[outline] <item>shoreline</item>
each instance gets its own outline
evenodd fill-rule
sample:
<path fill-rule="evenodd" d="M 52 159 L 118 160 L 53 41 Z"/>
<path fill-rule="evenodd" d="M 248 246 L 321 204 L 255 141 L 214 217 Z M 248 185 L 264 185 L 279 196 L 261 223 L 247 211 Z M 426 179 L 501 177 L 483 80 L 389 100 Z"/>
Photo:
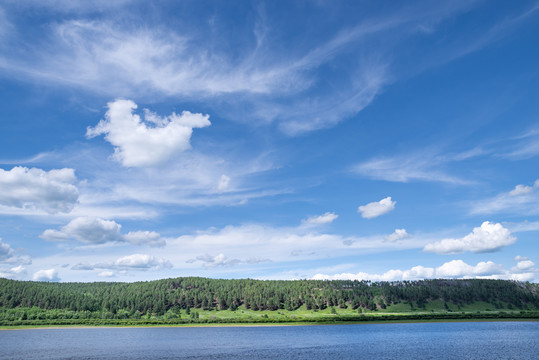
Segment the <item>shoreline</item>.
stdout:
<path fill-rule="evenodd" d="M 423 323 L 444 323 L 467 322 L 538 322 L 539 319 L 531 318 L 493 318 L 489 319 L 448 319 L 400 320 L 381 320 L 365 321 L 319 322 L 300 322 L 278 323 L 229 323 L 213 324 L 209 323 L 189 324 L 162 324 L 120 325 L 26 325 L 0 326 L 0 331 L 19 330 L 44 330 L 67 329 L 102 329 L 115 328 L 119 329 L 136 328 L 198 328 L 221 327 L 277 327 L 300 326 L 317 326 L 340 325 L 369 325 L 392 324 Z"/>

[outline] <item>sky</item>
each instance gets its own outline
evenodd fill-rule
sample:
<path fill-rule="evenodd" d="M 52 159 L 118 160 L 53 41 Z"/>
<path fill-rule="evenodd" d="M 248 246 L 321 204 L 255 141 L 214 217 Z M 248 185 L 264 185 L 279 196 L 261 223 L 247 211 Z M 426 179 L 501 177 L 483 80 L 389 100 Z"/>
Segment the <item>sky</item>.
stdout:
<path fill-rule="evenodd" d="M 22 280 L 74 282 L 109 281 L 139 281 L 188 276 L 265 279 L 348 279 L 386 281 L 440 278 L 489 278 L 539 282 L 539 2 L 535 1 L 252 1 L 47 1 L 3 0 L 0 9 L 0 277 Z"/>

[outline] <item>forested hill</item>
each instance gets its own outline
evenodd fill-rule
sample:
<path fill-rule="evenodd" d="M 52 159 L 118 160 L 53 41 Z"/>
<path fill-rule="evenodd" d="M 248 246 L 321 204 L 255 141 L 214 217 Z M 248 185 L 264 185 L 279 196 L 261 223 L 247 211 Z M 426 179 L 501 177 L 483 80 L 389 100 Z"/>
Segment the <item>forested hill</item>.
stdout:
<path fill-rule="evenodd" d="M 301 280 L 295 281 L 266 281 L 245 279 L 239 280 L 223 280 L 189 277 L 146 282 L 124 283 L 53 283 L 20 281 L 0 279 L 0 308 L 7 309 L 21 308 L 62 309 L 74 311 L 118 313 L 122 312 L 131 317 L 135 314 L 147 314 L 162 315 L 169 311 L 180 311 L 184 309 L 217 310 L 235 310 L 239 308 L 253 310 L 294 310 L 300 308 L 308 310 L 321 310 L 330 307 L 371 311 L 384 309 L 395 304 L 406 304 L 413 308 L 421 309 L 432 302 L 443 302 L 457 308 L 476 302 L 489 303 L 494 309 L 539 310 L 539 285 L 535 284 L 498 280 L 433 280 L 390 282 Z"/>

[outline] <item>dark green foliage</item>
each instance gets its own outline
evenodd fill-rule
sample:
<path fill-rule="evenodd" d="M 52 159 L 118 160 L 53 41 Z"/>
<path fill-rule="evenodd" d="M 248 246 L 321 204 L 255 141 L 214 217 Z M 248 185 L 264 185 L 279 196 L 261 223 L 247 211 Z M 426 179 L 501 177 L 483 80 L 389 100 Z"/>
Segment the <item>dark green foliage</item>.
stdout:
<path fill-rule="evenodd" d="M 28 282 L 0 279 L 0 321 L 47 321 L 54 320 L 85 321 L 132 320 L 147 321 L 158 319 L 181 322 L 199 320 L 198 311 L 235 310 L 240 306 L 253 310 L 295 310 L 302 306 L 313 311 L 327 308 L 356 309 L 360 314 L 364 310 L 380 310 L 397 303 L 409 304 L 411 309 L 425 309 L 430 301 L 442 300 L 447 309 L 481 301 L 491 304 L 493 309 L 539 310 L 539 286 L 535 284 L 497 280 L 431 280 L 392 282 L 302 280 L 296 281 L 263 281 L 247 279 L 237 280 L 221 280 L 191 277 L 132 283 L 58 283 Z M 182 318 L 182 311 L 186 316 Z"/>

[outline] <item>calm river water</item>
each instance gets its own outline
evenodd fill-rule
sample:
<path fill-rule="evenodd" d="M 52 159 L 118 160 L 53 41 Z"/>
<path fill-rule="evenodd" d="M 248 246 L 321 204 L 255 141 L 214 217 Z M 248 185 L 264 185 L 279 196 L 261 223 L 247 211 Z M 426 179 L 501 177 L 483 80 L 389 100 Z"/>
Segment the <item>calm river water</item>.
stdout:
<path fill-rule="evenodd" d="M 0 331 L 0 359 L 212 359 L 388 359 L 539 359 L 539 322 L 463 322 L 459 323 L 411 323 L 309 326 L 242 327 L 172 328 L 103 328 L 14 330 Z"/>

